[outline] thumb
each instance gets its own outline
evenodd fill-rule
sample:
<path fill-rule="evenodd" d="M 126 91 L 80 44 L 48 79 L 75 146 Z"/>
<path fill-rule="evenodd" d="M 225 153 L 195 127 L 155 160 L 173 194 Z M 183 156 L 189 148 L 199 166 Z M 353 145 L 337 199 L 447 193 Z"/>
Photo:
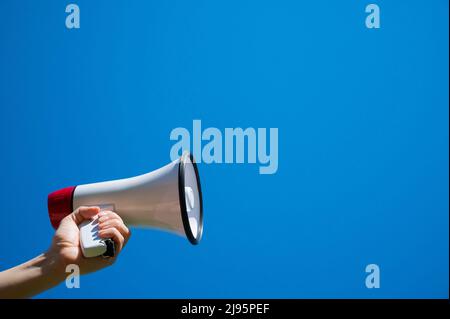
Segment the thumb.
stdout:
<path fill-rule="evenodd" d="M 75 223 L 77 225 L 81 224 L 84 220 L 89 220 L 100 212 L 100 208 L 95 206 L 90 207 L 84 206 L 80 206 L 82 207 L 77 208 L 74 212 L 69 215 L 70 217 Z"/>

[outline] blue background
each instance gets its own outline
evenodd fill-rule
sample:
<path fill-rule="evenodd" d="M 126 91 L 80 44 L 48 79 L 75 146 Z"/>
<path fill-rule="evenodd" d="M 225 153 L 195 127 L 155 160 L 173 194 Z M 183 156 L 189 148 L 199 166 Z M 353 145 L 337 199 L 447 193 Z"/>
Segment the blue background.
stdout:
<path fill-rule="evenodd" d="M 153 170 L 169 162 L 170 131 L 177 126 L 192 129 L 192 119 L 202 119 L 202 127 L 279 127 L 279 169 L 275 175 L 259 175 L 257 164 L 199 165 L 204 193 L 205 229 L 202 244 L 194 247 L 180 237 L 161 232 L 137 229 L 114 267 L 81 278 L 81 289 L 66 289 L 64 283 L 38 297 L 146 297 L 262 297 L 313 298 L 448 297 L 449 251 L 449 226 L 448 1 L 374 1 L 381 7 L 381 30 L 365 28 L 365 1 L 76 1 L 81 11 L 81 29 L 68 31 L 65 26 L 67 1 L 1 0 L 0 5 L 0 144 L 1 154 L 0 269 L 11 267 L 46 250 L 54 233 L 47 216 L 46 194 L 61 187 L 132 176 Z M 374 262 L 381 268 L 381 289 L 365 288 L 365 267 Z"/>

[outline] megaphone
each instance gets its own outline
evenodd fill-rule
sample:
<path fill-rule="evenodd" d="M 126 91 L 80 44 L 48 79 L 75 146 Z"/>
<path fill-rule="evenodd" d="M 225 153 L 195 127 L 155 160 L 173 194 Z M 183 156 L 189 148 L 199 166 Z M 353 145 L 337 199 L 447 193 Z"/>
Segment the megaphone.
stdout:
<path fill-rule="evenodd" d="M 98 206 L 102 209 L 114 210 L 122 219 L 126 225 L 134 226 L 150 227 L 171 232 L 187 238 L 194 245 L 198 244 L 202 236 L 203 228 L 203 210 L 202 195 L 198 170 L 193 156 L 186 151 L 180 158 L 163 167 L 149 173 L 129 178 L 103 182 L 67 187 L 56 191 L 48 195 L 48 210 L 51 223 L 56 230 L 62 219 L 79 206 Z M 80 243 L 84 257 L 93 257 L 103 255 L 111 255 L 112 241 L 99 238 L 97 234 L 97 219 L 86 221 L 80 225 Z"/>

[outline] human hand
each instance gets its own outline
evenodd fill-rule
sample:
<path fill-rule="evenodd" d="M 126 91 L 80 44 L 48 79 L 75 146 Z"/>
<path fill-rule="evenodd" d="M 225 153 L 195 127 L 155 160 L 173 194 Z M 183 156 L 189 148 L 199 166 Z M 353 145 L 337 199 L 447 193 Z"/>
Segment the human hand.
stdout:
<path fill-rule="evenodd" d="M 80 207 L 62 220 L 53 238 L 51 246 L 48 251 L 22 264 L 4 271 L 0 272 L 0 298 L 21 298 L 30 297 L 57 285 L 64 280 L 66 274 L 66 266 L 70 264 L 74 264 L 78 266 L 81 274 L 93 272 L 113 264 L 122 249 L 130 237 L 130 232 L 121 219 L 116 213 L 109 211 L 102 211 L 97 207 Z M 102 238 L 111 238 L 115 243 L 116 253 L 115 257 L 111 258 L 96 257 L 92 258 L 84 258 L 80 245 L 79 224 L 97 215 L 99 213 L 99 236 Z"/>
<path fill-rule="evenodd" d="M 130 232 L 121 219 L 117 214 L 111 211 L 100 211 L 100 207 L 80 207 L 63 219 L 55 233 L 48 254 L 57 258 L 59 264 L 64 267 L 69 264 L 75 264 L 79 267 L 81 274 L 93 272 L 113 264 L 128 240 L 130 236 Z M 98 214 L 99 216 L 99 237 L 104 238 L 111 238 L 115 244 L 116 255 L 111 258 L 104 258 L 100 256 L 91 258 L 84 258 L 80 245 L 79 225 L 84 221 L 92 218 Z"/>

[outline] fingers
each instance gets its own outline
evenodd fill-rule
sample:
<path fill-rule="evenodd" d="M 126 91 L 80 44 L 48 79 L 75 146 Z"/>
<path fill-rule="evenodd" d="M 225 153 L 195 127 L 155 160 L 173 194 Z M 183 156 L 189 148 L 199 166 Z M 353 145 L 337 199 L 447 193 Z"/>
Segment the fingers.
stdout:
<path fill-rule="evenodd" d="M 103 238 L 112 238 L 116 244 L 116 247 L 119 253 L 123 247 L 126 243 L 131 235 L 129 230 L 123 222 L 120 216 L 113 212 L 109 211 L 104 211 L 99 213 L 99 236 Z"/>
<path fill-rule="evenodd" d="M 106 210 L 99 213 L 99 223 L 100 223 L 107 220 L 113 219 L 117 219 L 122 222 L 122 221 L 121 217 L 117 214 L 111 211 L 106 211 Z"/>
<path fill-rule="evenodd" d="M 65 216 L 65 220 L 66 218 L 73 221 L 77 225 L 81 224 L 84 220 L 89 220 L 100 212 L 100 208 L 94 206 L 90 207 L 84 206 L 82 206 L 78 208 L 72 213 L 66 217 Z"/>
<path fill-rule="evenodd" d="M 114 227 L 118 229 L 120 233 L 124 236 L 125 240 L 127 241 L 130 235 L 130 231 L 129 230 L 125 225 L 121 217 L 117 214 L 111 211 L 104 211 L 99 213 L 99 227 L 100 229 L 104 229 Z"/>
<path fill-rule="evenodd" d="M 118 230 L 124 238 L 125 240 L 125 244 L 128 239 L 130 231 L 129 230 L 124 224 L 124 223 L 117 219 L 111 219 L 99 224 L 99 229 L 101 230 L 105 229 L 114 228 Z"/>

